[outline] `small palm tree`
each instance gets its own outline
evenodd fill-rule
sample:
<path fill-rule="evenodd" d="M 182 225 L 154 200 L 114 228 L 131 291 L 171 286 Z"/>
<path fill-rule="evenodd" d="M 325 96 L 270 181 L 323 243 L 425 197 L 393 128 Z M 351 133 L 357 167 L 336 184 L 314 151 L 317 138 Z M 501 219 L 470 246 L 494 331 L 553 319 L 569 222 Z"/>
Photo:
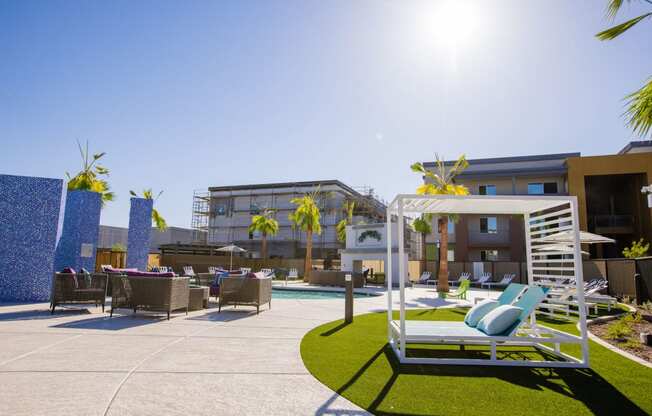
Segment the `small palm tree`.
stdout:
<path fill-rule="evenodd" d="M 101 195 L 102 206 L 109 201 L 113 201 L 115 197 L 114 193 L 110 191 L 110 187 L 107 181 L 101 177 L 108 177 L 110 173 L 108 169 L 98 164 L 98 162 L 106 153 L 101 153 L 90 155 L 88 147 L 88 140 L 84 149 L 78 140 L 77 142 L 79 150 L 83 163 L 82 170 L 73 177 L 66 171 L 66 175 L 68 179 L 67 188 L 69 191 L 82 190 L 100 193 Z"/>
<path fill-rule="evenodd" d="M 345 218 L 338 222 L 336 227 L 337 239 L 341 242 L 346 243 L 346 225 L 352 225 L 353 213 L 355 206 L 355 201 L 349 201 L 345 202 L 344 201 L 343 210 L 345 214 Z"/>
<path fill-rule="evenodd" d="M 304 195 L 301 197 L 293 198 L 289 201 L 297 206 L 295 210 L 287 216 L 292 223 L 294 228 L 299 227 L 306 235 L 306 252 L 304 272 L 304 278 L 308 278 L 312 265 L 312 243 L 313 234 L 321 235 L 321 226 L 320 222 L 321 216 L 317 201 L 321 196 L 319 188 L 314 192 Z"/>
<path fill-rule="evenodd" d="M 160 231 L 164 231 L 167 229 L 167 225 L 166 221 L 155 208 L 152 208 L 152 220 L 156 228 Z M 143 190 L 142 198 L 147 199 L 154 200 L 155 203 L 164 191 L 160 191 L 154 199 L 152 188 Z M 130 190 L 130 195 L 137 198 L 140 197 L 136 192 Z"/>
<path fill-rule="evenodd" d="M 627 119 L 627 124 L 633 131 L 641 136 L 646 136 L 652 127 L 652 78 L 650 78 L 646 84 L 641 88 L 625 97 L 627 101 L 627 109 L 624 115 Z M 606 41 L 614 39 L 627 31 L 640 22 L 646 19 L 652 18 L 652 11 L 650 11 L 627 21 L 600 32 L 595 36 L 602 41 Z M 607 8 L 607 17 L 613 20 L 616 16 L 625 2 L 629 3 L 632 0 L 609 0 Z M 646 3 L 652 5 L 652 0 L 645 0 Z"/>
<path fill-rule="evenodd" d="M 426 243 L 425 245 L 427 235 L 432 232 L 431 222 L 432 224 L 432 214 L 422 214 L 420 217 L 415 219 L 412 224 L 414 231 L 420 233 L 422 237 L 422 242 L 421 251 L 422 249 L 421 257 L 425 265 L 427 261 L 426 254 Z"/>
<path fill-rule="evenodd" d="M 261 255 L 263 259 L 267 259 L 267 236 L 270 235 L 272 236 L 277 234 L 279 229 L 278 221 L 273 217 L 275 213 L 275 210 L 265 209 L 262 214 L 253 216 L 252 219 L 251 224 L 248 229 L 250 233 L 258 232 L 261 233 L 262 239 Z"/>
<path fill-rule="evenodd" d="M 465 186 L 455 184 L 455 178 L 465 170 L 469 165 L 464 155 L 461 155 L 451 168 L 447 169 L 444 163 L 436 153 L 436 166 L 434 172 L 425 169 L 422 163 L 418 162 L 411 165 L 412 171 L 422 174 L 428 181 L 417 188 L 417 194 L 426 195 L 469 195 L 469 190 Z M 455 213 L 438 213 L 438 229 L 440 236 L 440 252 L 444 255 L 440 255 L 437 290 L 444 293 L 449 291 L 448 280 L 448 219 L 450 215 Z"/>

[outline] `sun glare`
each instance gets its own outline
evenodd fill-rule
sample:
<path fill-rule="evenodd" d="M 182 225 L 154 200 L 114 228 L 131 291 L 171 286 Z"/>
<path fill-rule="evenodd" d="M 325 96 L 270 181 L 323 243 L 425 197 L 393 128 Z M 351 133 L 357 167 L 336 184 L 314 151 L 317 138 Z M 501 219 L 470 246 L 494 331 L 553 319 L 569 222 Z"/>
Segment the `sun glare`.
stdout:
<path fill-rule="evenodd" d="M 469 2 L 462 0 L 449 0 L 438 2 L 429 14 L 426 24 L 429 26 L 428 30 L 438 43 L 442 43 L 451 46 L 455 46 L 467 43 L 471 40 L 475 33 L 477 24 L 476 9 Z"/>

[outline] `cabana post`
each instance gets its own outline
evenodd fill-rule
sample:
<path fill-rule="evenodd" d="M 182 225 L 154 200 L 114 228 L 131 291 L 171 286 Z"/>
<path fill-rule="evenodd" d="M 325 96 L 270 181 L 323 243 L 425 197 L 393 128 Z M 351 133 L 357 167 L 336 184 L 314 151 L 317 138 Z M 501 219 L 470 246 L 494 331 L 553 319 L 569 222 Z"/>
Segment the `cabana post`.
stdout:
<path fill-rule="evenodd" d="M 529 290 L 523 296 L 524 305 L 532 306 L 533 302 L 540 302 L 549 288 L 583 288 L 583 283 L 577 201 L 574 196 L 479 196 L 427 195 L 399 195 L 389 204 L 387 212 L 389 235 L 392 216 L 398 219 L 398 246 L 400 267 L 398 267 L 400 311 L 398 320 L 393 320 L 393 307 L 391 291 L 393 278 L 391 267 L 386 268 L 388 287 L 388 337 L 390 345 L 401 363 L 428 364 L 485 365 L 541 367 L 588 367 L 588 341 L 586 323 L 586 311 L 583 290 L 577 290 L 580 336 L 573 335 L 538 324 L 535 318 L 536 308 L 525 308 L 521 319 L 511 332 L 497 336 L 488 336 L 481 332 L 458 323 L 443 323 L 406 320 L 405 307 L 405 279 L 403 225 L 405 215 L 430 213 L 435 214 L 495 214 L 522 215 L 524 220 L 526 259 Z M 489 358 L 440 358 L 408 356 L 405 351 L 409 344 L 481 345 L 489 348 Z M 499 359 L 498 354 L 500 346 L 529 346 L 539 351 L 543 359 Z M 571 231 L 573 240 L 562 243 L 564 251 L 549 251 L 550 243 L 545 237 L 563 231 Z M 560 348 L 563 344 L 580 344 L 581 358 L 564 353 Z M 388 244 L 388 259 L 391 259 L 391 244 Z"/>

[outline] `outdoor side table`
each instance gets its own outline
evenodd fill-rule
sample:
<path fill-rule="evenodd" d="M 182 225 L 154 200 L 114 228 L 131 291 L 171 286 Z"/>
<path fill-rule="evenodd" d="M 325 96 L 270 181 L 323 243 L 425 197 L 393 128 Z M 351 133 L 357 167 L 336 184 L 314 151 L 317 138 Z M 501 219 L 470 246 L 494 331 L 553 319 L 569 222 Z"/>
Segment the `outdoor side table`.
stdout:
<path fill-rule="evenodd" d="M 197 310 L 203 309 L 208 307 L 209 291 L 209 287 L 197 286 L 191 286 L 189 289 L 189 296 L 188 309 L 192 311 Z"/>

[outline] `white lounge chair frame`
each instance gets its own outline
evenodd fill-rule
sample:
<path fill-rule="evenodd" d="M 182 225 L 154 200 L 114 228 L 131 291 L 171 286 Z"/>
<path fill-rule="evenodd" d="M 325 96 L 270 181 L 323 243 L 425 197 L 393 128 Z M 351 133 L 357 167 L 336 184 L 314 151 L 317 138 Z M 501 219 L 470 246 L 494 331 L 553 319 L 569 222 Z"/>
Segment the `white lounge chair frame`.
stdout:
<path fill-rule="evenodd" d="M 405 280 L 406 275 L 404 237 L 404 215 L 437 214 L 492 214 L 523 215 L 524 221 L 528 284 L 546 287 L 554 286 L 560 288 L 583 287 L 582 260 L 579 234 L 577 198 L 573 196 L 492 196 L 412 195 L 400 194 L 387 207 L 387 218 L 396 221 L 398 226 L 398 277 L 392 275 L 391 236 L 392 226 L 387 226 L 388 255 L 386 268 L 387 274 L 387 321 L 388 341 L 399 361 L 405 364 L 499 365 L 506 366 L 588 368 L 589 362 L 588 339 L 584 290 L 577 291 L 580 336 L 569 334 L 536 323 L 535 312 L 530 315 L 530 322 L 508 336 L 488 337 L 442 336 L 433 331 L 414 330 L 421 325 L 406 324 Z M 419 344 L 427 343 L 455 345 L 487 345 L 490 349 L 490 359 L 407 357 L 406 348 L 408 343 Z M 543 360 L 502 360 L 498 358 L 496 348 L 500 346 L 524 345 L 531 346 L 545 353 Z M 547 251 L 551 243 L 541 240 L 547 235 L 570 230 L 573 234 L 573 242 L 563 243 L 570 251 Z M 393 320 L 392 280 L 399 277 L 399 320 Z M 560 344 L 580 344 L 581 355 L 579 359 L 564 353 L 560 349 Z M 545 360 L 546 354 L 554 356 L 556 360 Z"/>

